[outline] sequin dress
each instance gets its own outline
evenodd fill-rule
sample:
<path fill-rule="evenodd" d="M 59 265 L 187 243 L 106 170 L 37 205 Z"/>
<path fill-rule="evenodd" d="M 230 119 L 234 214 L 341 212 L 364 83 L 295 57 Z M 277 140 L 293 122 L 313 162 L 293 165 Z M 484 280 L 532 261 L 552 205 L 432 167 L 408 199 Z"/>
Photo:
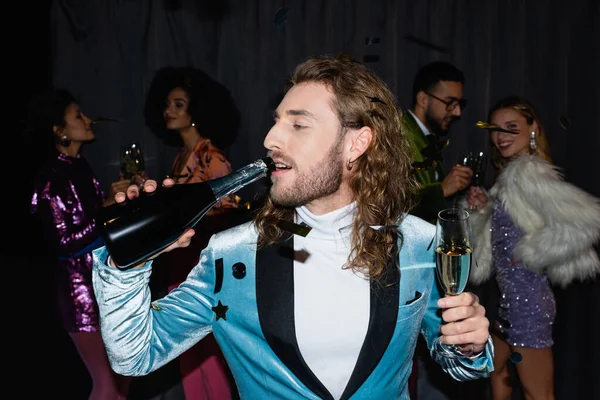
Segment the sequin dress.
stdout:
<path fill-rule="evenodd" d="M 520 347 L 539 348 L 551 347 L 553 343 L 552 336 L 552 326 L 556 313 L 554 296 L 546 276 L 535 273 L 528 268 L 521 262 L 513 260 L 513 250 L 523 233 L 507 213 L 499 200 L 495 200 L 493 206 L 491 239 L 494 270 L 501 295 L 498 313 L 498 320 L 494 327 L 497 333 L 501 335 L 509 344 Z"/>
<path fill-rule="evenodd" d="M 56 251 L 58 258 L 56 279 L 57 307 L 62 326 L 69 332 L 90 332 L 99 331 L 98 312 L 96 300 L 93 292 L 91 275 L 93 262 L 91 251 L 98 245 L 99 235 L 94 220 L 95 213 L 101 208 L 104 201 L 104 194 L 96 177 L 86 160 L 79 156 L 74 158 L 57 152 L 56 156 L 36 178 L 29 212 L 39 220 L 44 230 L 44 237 Z"/>

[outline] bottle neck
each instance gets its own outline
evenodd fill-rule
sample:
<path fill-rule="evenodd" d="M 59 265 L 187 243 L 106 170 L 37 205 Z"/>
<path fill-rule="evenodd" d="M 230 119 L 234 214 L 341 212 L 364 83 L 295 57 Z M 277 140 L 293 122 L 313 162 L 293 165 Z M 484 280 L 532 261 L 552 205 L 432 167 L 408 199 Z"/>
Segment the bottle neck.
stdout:
<path fill-rule="evenodd" d="M 217 201 L 218 201 L 225 197 L 238 191 L 244 187 L 262 178 L 267 176 L 272 167 L 262 159 L 260 159 L 223 177 L 208 181 L 212 191 Z"/>

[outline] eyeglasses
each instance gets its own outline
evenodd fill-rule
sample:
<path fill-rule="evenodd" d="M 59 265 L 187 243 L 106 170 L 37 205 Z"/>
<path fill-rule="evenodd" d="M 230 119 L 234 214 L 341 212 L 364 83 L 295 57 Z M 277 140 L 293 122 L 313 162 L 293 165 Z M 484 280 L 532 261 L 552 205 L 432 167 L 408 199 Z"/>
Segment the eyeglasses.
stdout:
<path fill-rule="evenodd" d="M 446 105 L 446 111 L 452 111 L 458 106 L 460 106 L 460 110 L 462 111 L 466 108 L 467 104 L 467 99 L 461 98 L 463 99 L 459 99 L 453 98 L 449 101 L 447 101 L 436 96 L 428 92 L 425 92 L 426 94 L 439 101 Z"/>

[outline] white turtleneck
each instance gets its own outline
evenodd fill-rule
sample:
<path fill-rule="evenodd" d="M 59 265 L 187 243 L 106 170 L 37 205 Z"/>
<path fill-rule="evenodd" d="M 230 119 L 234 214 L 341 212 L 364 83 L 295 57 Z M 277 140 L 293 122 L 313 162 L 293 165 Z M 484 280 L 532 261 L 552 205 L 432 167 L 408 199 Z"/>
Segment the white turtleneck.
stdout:
<path fill-rule="evenodd" d="M 324 215 L 314 215 L 304 207 L 296 208 L 299 222 L 304 222 L 313 229 L 306 237 L 294 236 L 294 248 L 297 255 L 294 264 L 294 305 L 296 334 L 300 351 L 310 369 L 336 399 L 340 398 L 349 380 L 355 366 L 367 331 L 370 313 L 370 288 L 368 279 L 342 267 L 347 261 L 350 250 L 350 238 L 355 211 L 355 202 L 343 208 Z"/>

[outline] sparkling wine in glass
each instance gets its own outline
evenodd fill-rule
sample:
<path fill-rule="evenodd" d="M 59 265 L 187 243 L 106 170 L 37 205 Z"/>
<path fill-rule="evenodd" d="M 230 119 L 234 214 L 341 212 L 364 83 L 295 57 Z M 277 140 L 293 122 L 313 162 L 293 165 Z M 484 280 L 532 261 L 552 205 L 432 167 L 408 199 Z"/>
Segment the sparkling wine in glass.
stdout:
<path fill-rule="evenodd" d="M 445 293 L 448 295 L 457 295 L 463 292 L 467 283 L 471 266 L 471 255 L 472 251 L 470 235 L 469 212 L 460 208 L 450 208 L 439 211 L 436 225 L 435 250 L 437 279 Z"/>
<path fill-rule="evenodd" d="M 471 234 L 468 211 L 460 208 L 450 208 L 439 211 L 437 220 L 435 242 L 436 272 L 438 281 L 446 295 L 454 296 L 463 292 L 467 284 L 471 266 Z M 440 354 L 444 357 L 453 359 L 472 356 L 473 352 L 473 346 L 465 348 L 461 345 L 441 345 Z"/>
<path fill-rule="evenodd" d="M 121 173 L 125 179 L 132 179 L 136 176 L 143 176 L 145 169 L 145 165 L 144 156 L 141 148 L 138 143 L 133 143 L 125 147 L 121 148 L 120 157 L 121 160 L 120 165 Z"/>

